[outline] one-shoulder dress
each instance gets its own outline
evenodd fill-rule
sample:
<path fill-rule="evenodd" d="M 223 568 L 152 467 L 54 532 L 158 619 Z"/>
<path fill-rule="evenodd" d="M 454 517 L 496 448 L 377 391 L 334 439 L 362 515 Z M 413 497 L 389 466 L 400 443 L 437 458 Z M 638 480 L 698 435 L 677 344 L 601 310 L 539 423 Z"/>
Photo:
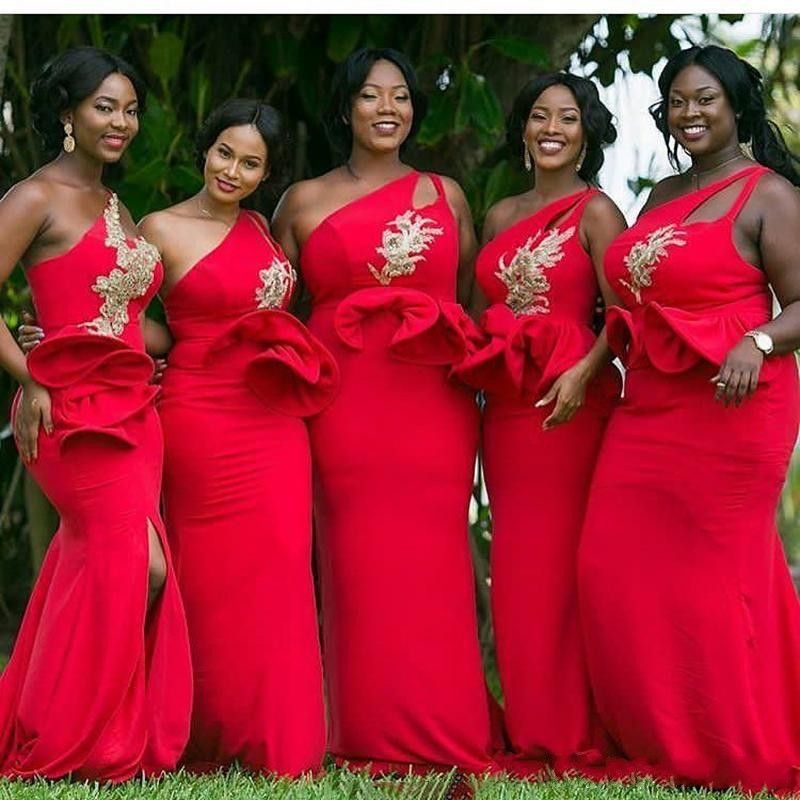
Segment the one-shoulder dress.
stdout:
<path fill-rule="evenodd" d="M 591 258 L 581 245 L 579 232 L 582 213 L 598 190 L 586 189 L 559 199 L 504 230 L 481 249 L 476 264 L 476 278 L 490 305 L 481 319 L 486 341 L 457 367 L 458 376 L 486 393 L 481 445 L 492 518 L 491 596 L 498 668 L 505 702 L 504 718 L 510 758 L 506 767 L 515 772 L 537 771 L 545 763 L 556 768 L 569 765 L 571 757 L 600 746 L 581 640 L 576 589 L 578 544 L 591 478 L 604 428 L 621 386 L 618 371 L 609 364 L 589 385 L 584 405 L 569 422 L 546 432 L 541 426 L 554 405 L 536 408 L 534 404 L 563 372 L 577 363 L 594 345 L 593 317 L 599 288 Z"/>
<path fill-rule="evenodd" d="M 412 172 L 352 202 L 327 217 L 310 235 L 301 252 L 302 271 L 313 301 L 309 327 L 332 351 L 341 371 L 341 387 L 336 402 L 310 422 L 315 474 L 315 506 L 323 617 L 323 648 L 329 704 L 329 747 L 334 756 L 354 764 L 370 762 L 375 771 L 419 765 L 484 770 L 490 763 L 491 735 L 488 699 L 484 684 L 477 629 L 474 582 L 468 535 L 468 512 L 478 437 L 478 410 L 471 390 L 449 379 L 449 369 L 466 355 L 470 321 L 455 300 L 458 251 L 458 230 L 440 178 Z M 438 195 L 433 203 L 416 209 L 412 200 L 419 180 L 432 180 Z"/>
<path fill-rule="evenodd" d="M 162 279 L 158 251 L 142 239 L 128 240 L 121 226 L 117 196 L 110 194 L 105 211 L 69 252 L 31 266 L 27 272 L 38 320 L 47 336 L 27 357 L 31 377 L 50 391 L 54 433 L 39 432 L 38 457 L 29 469 L 60 515 L 61 524 L 50 546 L 34 588 L 11 658 L 0 679 L 0 772 L 5 776 L 57 778 L 69 774 L 76 778 L 119 782 L 140 773 L 156 774 L 174 767 L 188 738 L 192 691 L 190 658 L 185 619 L 159 512 L 163 437 L 154 405 L 153 362 L 144 352 L 140 316 Z M 148 519 L 158 533 L 167 561 L 166 583 L 148 613 Z"/>
<path fill-rule="evenodd" d="M 164 504 L 166 518 L 188 622 L 195 679 L 192 731 L 184 763 L 196 771 L 237 762 L 252 770 L 292 775 L 319 769 L 325 748 L 323 689 L 311 555 L 311 462 L 305 417 L 317 413 L 333 399 L 338 371 L 329 353 L 286 308 L 295 283 L 294 271 L 257 216 L 244 210 L 223 240 L 176 283 L 165 299 L 167 321 L 176 342 L 169 355 L 159 407 L 165 438 Z"/>
<path fill-rule="evenodd" d="M 609 421 L 592 486 L 579 557 L 579 593 L 591 682 L 602 721 L 636 771 L 651 772 L 686 783 L 755 790 L 800 788 L 800 609 L 775 525 L 776 508 L 798 431 L 798 374 L 794 354 L 768 356 L 763 363 L 757 390 L 738 407 L 716 403 L 711 379 L 744 333 L 772 319 L 772 300 L 765 273 L 743 259 L 732 240 L 733 222 L 766 170 L 756 165 L 652 209 L 607 249 L 606 275 L 624 304 L 608 310 L 606 327 L 610 344 L 627 366 L 625 397 Z M 739 189 L 727 212 L 712 221 L 687 221 L 707 200 L 728 187 Z"/>

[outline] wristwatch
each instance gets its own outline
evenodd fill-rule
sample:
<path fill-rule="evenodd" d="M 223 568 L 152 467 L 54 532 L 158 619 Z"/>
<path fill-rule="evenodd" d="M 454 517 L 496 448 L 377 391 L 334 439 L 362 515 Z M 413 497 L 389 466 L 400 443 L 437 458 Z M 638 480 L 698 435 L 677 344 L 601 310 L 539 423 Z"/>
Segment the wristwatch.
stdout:
<path fill-rule="evenodd" d="M 750 330 L 743 335 L 752 339 L 757 349 L 762 352 L 765 356 L 771 354 L 774 348 L 773 338 L 768 334 L 759 330 Z"/>

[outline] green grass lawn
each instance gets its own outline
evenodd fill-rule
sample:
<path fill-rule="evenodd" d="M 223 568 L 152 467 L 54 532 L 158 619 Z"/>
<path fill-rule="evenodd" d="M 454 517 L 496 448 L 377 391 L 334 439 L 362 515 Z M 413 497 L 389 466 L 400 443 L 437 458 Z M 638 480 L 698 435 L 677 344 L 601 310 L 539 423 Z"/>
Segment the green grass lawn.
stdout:
<path fill-rule="evenodd" d="M 0 800 L 130 800 L 135 797 L 156 800 L 352 800 L 370 800 L 382 798 L 397 800 L 444 800 L 449 782 L 449 775 L 411 776 L 394 780 L 374 780 L 364 774 L 340 769 L 332 769 L 316 780 L 280 780 L 251 776 L 235 769 L 223 774 L 199 777 L 178 773 L 156 780 L 142 780 L 105 788 L 94 783 L 0 781 Z M 734 800 L 745 797 L 736 791 L 681 790 L 646 780 L 630 783 L 595 783 L 579 778 L 558 781 L 526 782 L 497 777 L 474 780 L 475 800 L 680 800 L 687 798 L 714 800 Z M 772 796 L 765 793 L 755 796 L 763 800 Z"/>

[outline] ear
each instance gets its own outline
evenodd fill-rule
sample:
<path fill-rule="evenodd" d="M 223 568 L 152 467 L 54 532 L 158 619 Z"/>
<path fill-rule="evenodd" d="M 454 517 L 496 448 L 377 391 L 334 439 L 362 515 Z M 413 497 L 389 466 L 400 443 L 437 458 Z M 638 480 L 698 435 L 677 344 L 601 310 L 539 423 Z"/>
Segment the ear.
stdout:
<path fill-rule="evenodd" d="M 268 166 L 265 172 L 264 176 L 261 180 L 261 184 L 262 183 L 266 182 L 268 178 L 269 178 L 271 173 L 271 170 Z"/>
<path fill-rule="evenodd" d="M 68 123 L 73 124 L 73 115 L 71 110 L 65 110 L 59 117 L 62 125 Z"/>

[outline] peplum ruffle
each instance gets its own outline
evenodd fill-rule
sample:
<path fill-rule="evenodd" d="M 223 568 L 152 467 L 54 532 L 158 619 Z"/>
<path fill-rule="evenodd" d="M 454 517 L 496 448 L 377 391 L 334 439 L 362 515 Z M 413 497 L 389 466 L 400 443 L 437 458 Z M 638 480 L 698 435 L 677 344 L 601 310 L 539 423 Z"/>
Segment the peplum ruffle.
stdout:
<path fill-rule="evenodd" d="M 433 366 L 452 366 L 461 362 L 480 340 L 481 334 L 477 327 L 458 303 L 441 301 L 422 291 L 403 288 L 370 288 L 355 292 L 342 301 L 336 309 L 334 327 L 338 336 L 343 343 L 354 350 L 363 350 L 365 345 L 365 332 L 370 322 L 380 317 L 392 320 L 393 328 L 387 347 L 391 356 L 400 361 Z"/>
<path fill-rule="evenodd" d="M 484 333 L 482 346 L 473 350 L 455 369 L 454 373 L 467 384 L 505 398 L 531 400 L 536 399 L 546 392 L 559 375 L 579 361 L 591 349 L 596 339 L 591 329 L 570 320 L 548 315 L 531 315 L 518 317 L 504 304 L 493 304 L 482 316 L 481 323 Z"/>
<path fill-rule="evenodd" d="M 269 410 L 290 416 L 305 417 L 317 414 L 327 407 L 336 396 L 339 380 L 338 368 L 332 355 L 306 327 L 290 314 L 279 310 L 262 309 L 240 317 L 220 334 L 211 344 L 205 357 L 205 364 L 239 372 L 245 384 Z"/>
<path fill-rule="evenodd" d="M 153 362 L 147 355 L 115 337 L 92 334 L 77 326 L 70 326 L 55 334 L 47 336 L 28 356 L 27 367 L 33 379 L 51 391 L 54 435 L 62 449 L 79 437 L 93 436 L 108 437 L 130 447 L 139 445 L 126 430 L 124 422 L 150 406 L 159 389 L 150 382 L 153 375 Z"/>

